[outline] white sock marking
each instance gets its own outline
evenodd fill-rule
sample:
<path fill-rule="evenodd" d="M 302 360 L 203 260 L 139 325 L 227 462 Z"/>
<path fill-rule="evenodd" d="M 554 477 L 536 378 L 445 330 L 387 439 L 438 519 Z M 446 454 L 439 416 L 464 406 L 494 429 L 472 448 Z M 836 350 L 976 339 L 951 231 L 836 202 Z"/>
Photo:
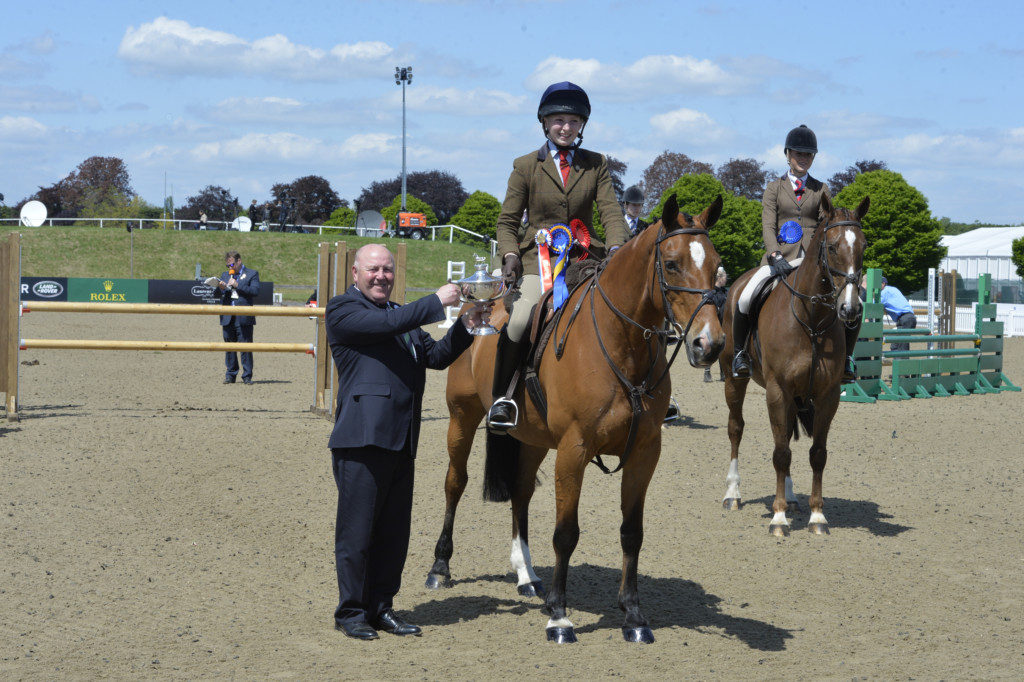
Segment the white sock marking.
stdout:
<path fill-rule="evenodd" d="M 740 476 L 738 472 L 738 459 L 731 459 L 729 469 L 726 479 L 727 483 L 727 490 L 723 500 L 736 499 L 741 499 L 739 488 L 740 480 Z"/>
<path fill-rule="evenodd" d="M 813 524 L 820 523 L 818 524 L 828 525 L 825 517 L 823 513 L 819 512 L 812 512 L 809 520 L 809 524 Z"/>
<path fill-rule="evenodd" d="M 561 618 L 559 619 L 549 619 L 546 628 L 558 627 L 563 628 L 574 628 L 573 623 L 569 619 L 565 618 Z"/>
<path fill-rule="evenodd" d="M 513 569 L 517 572 L 518 578 L 518 586 L 535 582 L 539 582 L 539 578 L 535 573 L 532 566 L 528 544 L 517 535 L 513 540 L 510 559 Z"/>
<path fill-rule="evenodd" d="M 785 512 L 776 512 L 771 520 L 770 525 L 774 526 L 778 525 L 785 526 L 789 526 L 790 524 L 786 516 Z"/>

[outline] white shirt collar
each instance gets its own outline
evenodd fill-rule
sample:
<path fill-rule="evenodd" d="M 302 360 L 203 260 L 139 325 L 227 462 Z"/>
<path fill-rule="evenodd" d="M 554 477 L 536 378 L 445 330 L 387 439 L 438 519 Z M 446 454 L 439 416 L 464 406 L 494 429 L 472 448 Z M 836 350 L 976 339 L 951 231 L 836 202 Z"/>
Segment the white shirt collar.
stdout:
<path fill-rule="evenodd" d="M 791 187 L 795 192 L 796 186 L 796 181 L 798 178 L 801 182 L 802 186 L 806 187 L 807 179 L 809 177 L 809 173 L 806 173 L 802 176 L 798 177 L 793 174 L 791 170 L 787 172 L 787 177 L 791 185 Z"/>
<path fill-rule="evenodd" d="M 547 142 L 547 146 L 549 150 L 549 153 L 555 161 L 557 166 L 557 159 L 560 149 L 549 139 Z M 575 148 L 568 148 L 566 158 L 570 166 L 574 157 Z"/>

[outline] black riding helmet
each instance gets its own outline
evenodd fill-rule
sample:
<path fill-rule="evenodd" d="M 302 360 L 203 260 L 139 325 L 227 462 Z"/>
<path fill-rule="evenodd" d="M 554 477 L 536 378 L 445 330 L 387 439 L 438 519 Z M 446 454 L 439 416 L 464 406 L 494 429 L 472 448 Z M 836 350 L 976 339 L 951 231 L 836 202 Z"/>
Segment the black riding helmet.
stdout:
<path fill-rule="evenodd" d="M 791 150 L 801 152 L 816 154 L 818 151 L 816 137 L 813 131 L 802 123 L 801 125 L 791 130 L 787 135 L 785 142 L 785 150 Z"/>
<path fill-rule="evenodd" d="M 622 200 L 623 203 L 640 204 L 644 204 L 644 195 L 638 186 L 634 185 L 626 189 L 623 195 Z"/>
<path fill-rule="evenodd" d="M 538 107 L 537 116 L 543 127 L 545 136 L 549 133 L 544 125 L 544 117 L 556 114 L 574 114 L 583 119 L 584 124 L 581 128 L 574 146 L 578 146 L 583 136 L 583 128 L 588 120 L 591 112 L 589 99 L 585 91 L 579 86 L 571 82 L 563 81 L 549 86 L 543 93 Z"/>

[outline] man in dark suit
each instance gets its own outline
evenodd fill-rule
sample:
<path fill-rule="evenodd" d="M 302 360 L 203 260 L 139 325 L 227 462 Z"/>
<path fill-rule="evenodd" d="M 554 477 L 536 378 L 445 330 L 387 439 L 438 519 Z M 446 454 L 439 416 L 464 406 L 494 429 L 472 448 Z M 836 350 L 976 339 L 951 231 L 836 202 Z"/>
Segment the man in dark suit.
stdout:
<path fill-rule="evenodd" d="M 244 266 L 240 254 L 236 251 L 229 251 L 226 255 L 227 270 L 221 274 L 218 287 L 221 292 L 222 306 L 251 306 L 259 293 L 260 284 L 258 271 Z M 249 343 L 253 342 L 255 317 L 235 314 L 220 315 L 224 341 Z M 226 373 L 224 384 L 235 383 L 239 368 L 236 353 L 232 351 L 225 354 Z M 253 353 L 241 352 L 242 378 L 244 384 L 251 385 L 253 370 Z"/>
<path fill-rule="evenodd" d="M 646 228 L 650 224 L 640 218 L 644 199 L 643 193 L 638 186 L 634 185 L 626 189 L 622 197 L 624 212 L 624 217 L 629 233 L 630 239 L 636 236 Z"/>
<path fill-rule="evenodd" d="M 354 639 L 377 639 L 377 629 L 400 635 L 421 635 L 420 628 L 404 621 L 393 611 L 393 598 L 398 592 L 409 543 L 414 469 L 426 369 L 443 369 L 452 363 L 473 341 L 468 329 L 482 323 L 479 310 L 463 315 L 438 342 L 419 327 L 445 319 L 445 308 L 459 301 L 459 286 L 448 283 L 434 293 L 402 307 L 389 301 L 394 281 L 394 256 L 381 244 L 370 244 L 358 249 L 352 269 L 353 285 L 345 293 L 330 299 L 325 311 L 327 336 L 338 373 L 338 405 L 330 441 L 333 474 L 339 492 L 334 546 L 340 600 L 334 615 L 335 627 Z"/>

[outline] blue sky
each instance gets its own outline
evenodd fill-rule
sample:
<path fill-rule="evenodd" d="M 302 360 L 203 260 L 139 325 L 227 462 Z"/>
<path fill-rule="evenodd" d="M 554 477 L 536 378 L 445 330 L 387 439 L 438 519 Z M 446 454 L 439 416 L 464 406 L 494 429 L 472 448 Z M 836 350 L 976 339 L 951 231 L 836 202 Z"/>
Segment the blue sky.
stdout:
<path fill-rule="evenodd" d="M 10 204 L 59 179 L 90 155 L 119 156 L 127 162 L 135 190 L 151 203 L 162 203 L 165 172 L 179 203 L 209 183 L 229 187 L 243 203 L 268 198 L 270 185 L 308 174 L 322 175 L 349 202 L 370 182 L 396 176 L 401 169 L 401 88 L 393 83 L 394 66 L 413 65 L 414 80 L 407 93 L 409 171 L 439 169 L 455 172 L 469 192 L 481 189 L 502 198 L 513 158 L 538 147 L 543 138 L 535 116 L 538 96 L 551 81 L 572 80 L 587 89 L 594 107 L 583 145 L 627 162 L 626 183 L 635 182 L 657 154 L 667 148 L 716 165 L 734 157 L 754 157 L 775 170 L 783 169 L 782 143 L 787 129 L 804 122 L 817 132 L 820 152 L 811 173 L 823 179 L 861 158 L 884 160 L 927 196 L 933 214 L 966 222 L 1024 223 L 1024 4 L 1015 2 L 738 3 L 388 0 L 331 2 L 154 2 L 111 0 L 104 2 L 8 3 L 0 46 L 0 189 Z"/>

